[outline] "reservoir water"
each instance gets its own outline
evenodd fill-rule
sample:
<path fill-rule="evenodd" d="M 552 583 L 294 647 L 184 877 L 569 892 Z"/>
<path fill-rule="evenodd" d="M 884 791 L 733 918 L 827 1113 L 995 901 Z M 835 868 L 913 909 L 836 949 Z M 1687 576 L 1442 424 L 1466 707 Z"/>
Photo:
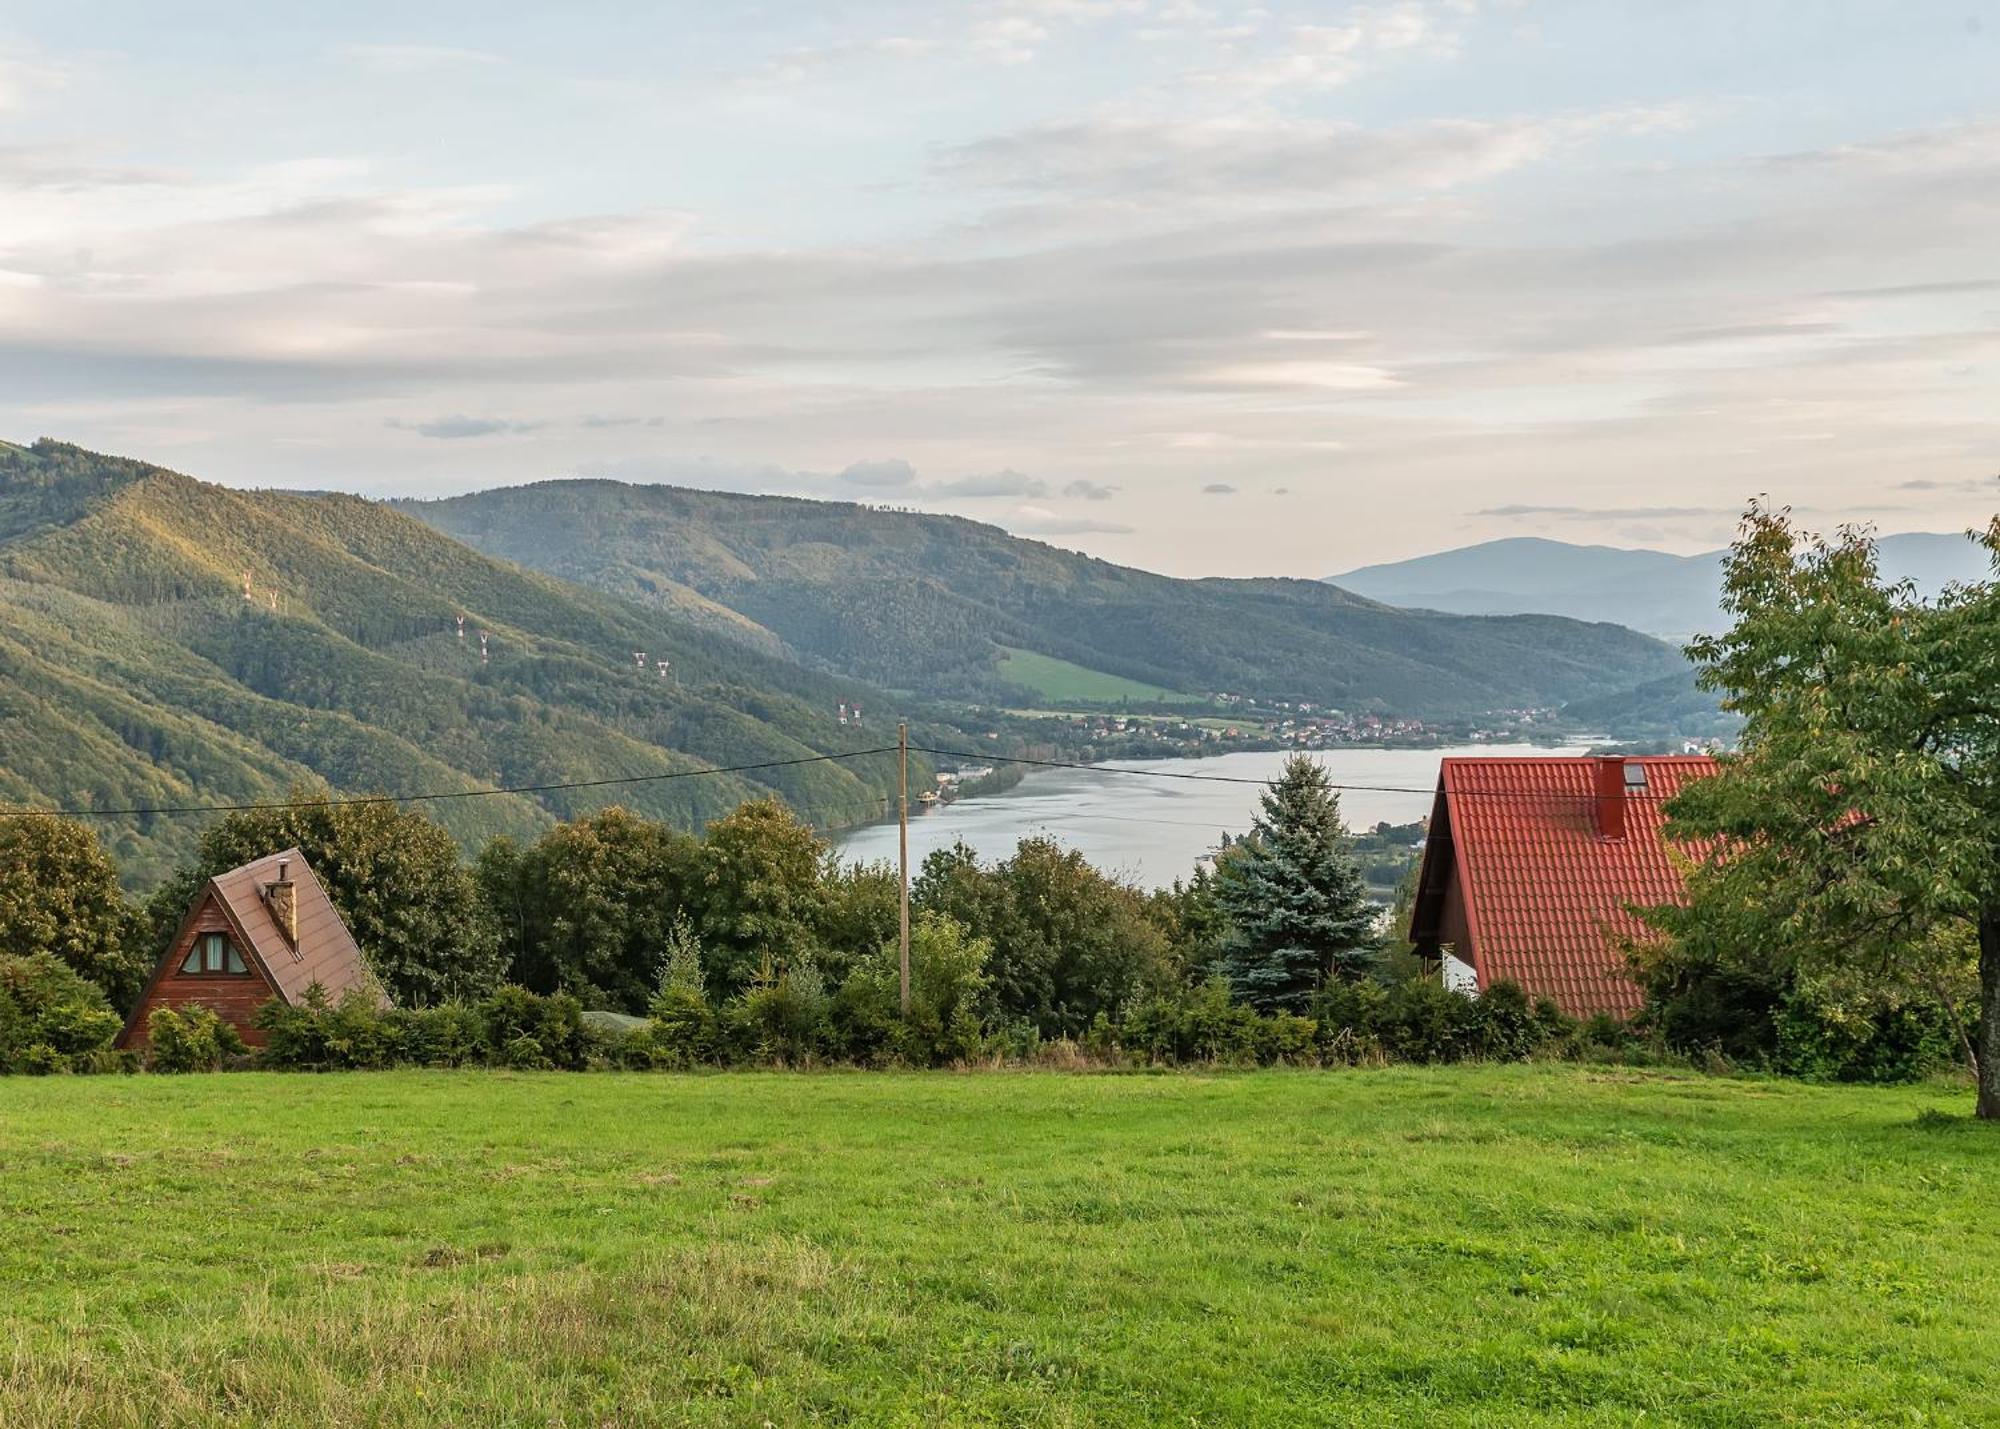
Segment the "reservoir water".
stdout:
<path fill-rule="evenodd" d="M 965 799 L 911 816 L 910 849 L 913 872 L 929 851 L 963 840 L 988 862 L 1008 857 L 1022 838 L 1047 834 L 1101 868 L 1131 877 L 1146 887 L 1163 886 L 1190 873 L 1202 856 L 1215 850 L 1221 834 L 1247 831 L 1263 784 L 1278 775 L 1288 754 L 1282 751 L 1232 753 L 1208 758 L 1111 762 L 1086 769 L 1032 770 L 1012 789 Z M 1408 823 L 1430 813 L 1440 757 L 1578 754 L 1583 746 L 1548 747 L 1523 744 L 1482 744 L 1434 749 L 1347 748 L 1312 752 L 1338 785 L 1358 786 L 1341 791 L 1342 814 L 1350 830 L 1368 829 L 1378 822 Z M 851 861 L 895 860 L 897 826 L 891 821 L 867 825 L 835 837 L 843 857 Z M 1214 782 L 1142 776 L 1131 770 L 1204 776 Z"/>

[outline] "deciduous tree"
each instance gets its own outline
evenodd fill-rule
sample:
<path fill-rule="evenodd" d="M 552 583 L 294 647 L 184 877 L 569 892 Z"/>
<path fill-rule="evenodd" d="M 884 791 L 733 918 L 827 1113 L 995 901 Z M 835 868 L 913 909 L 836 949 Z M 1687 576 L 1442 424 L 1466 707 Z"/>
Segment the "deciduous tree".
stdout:
<path fill-rule="evenodd" d="M 49 952 L 96 985 L 120 1008 L 128 1010 L 151 966 L 143 934 L 120 887 L 116 867 L 92 827 L 76 819 L 35 815 L 0 818 L 0 956 L 27 957 Z"/>
<path fill-rule="evenodd" d="M 1882 582 L 1871 538 L 1851 529 L 1830 540 L 1799 537 L 1784 512 L 1752 507 L 1726 566 L 1724 604 L 1734 623 L 1726 633 L 1691 644 L 1702 682 L 1745 718 L 1740 755 L 1725 761 L 1717 777 L 1689 784 L 1669 808 L 1672 834 L 1702 851 L 1685 908 L 1651 910 L 1650 919 L 1692 956 L 1726 961 L 1765 960 L 1819 982 L 1871 985 L 1886 992 L 1926 988 L 1949 1003 L 1954 979 L 1977 963 L 1977 1114 L 2000 1119 L 2000 582 L 1956 586 L 1928 604 L 1907 585 Z M 2000 519 L 1982 538 L 2000 566 Z"/>

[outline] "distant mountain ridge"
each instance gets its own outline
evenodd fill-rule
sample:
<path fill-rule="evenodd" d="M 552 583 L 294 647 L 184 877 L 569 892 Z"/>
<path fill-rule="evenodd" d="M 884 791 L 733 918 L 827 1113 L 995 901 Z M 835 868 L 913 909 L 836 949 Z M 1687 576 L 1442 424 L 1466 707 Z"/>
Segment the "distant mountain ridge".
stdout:
<path fill-rule="evenodd" d="M 1019 702 L 1024 692 L 1005 675 L 1008 650 L 1026 651 L 1128 681 L 1196 696 L 1223 691 L 1308 699 L 1343 708 L 1438 716 L 1563 702 L 1625 690 L 1684 668 L 1677 651 L 1615 625 L 1526 616 L 1481 619 L 1403 610 L 1308 580 L 1183 580 L 1122 567 L 958 517 L 881 510 L 853 504 L 567 479 L 397 506 L 483 552 L 662 608 L 761 649 L 893 688 L 999 703 Z"/>
<path fill-rule="evenodd" d="M 1391 604 L 1463 614 L 1493 615 L 1534 613 L 1613 621 L 1674 642 L 1721 627 L 1718 605 L 1724 550 L 1683 557 L 1655 550 L 1582 545 L 1526 536 L 1496 540 L 1401 561 L 1369 566 L 1325 578 L 1330 585 Z M 1950 581 L 1977 580 L 1989 574 L 1985 556 L 1977 545 L 1960 534 L 1908 533 L 1880 538 L 1882 570 L 1890 580 L 1910 579 L 1929 597 Z"/>
<path fill-rule="evenodd" d="M 213 486 L 160 468 L 48 441 L 0 449 L 0 805 L 111 809 L 275 799 L 301 780 L 323 781 L 338 792 L 445 792 L 668 774 L 705 767 L 773 762 L 881 745 L 885 734 L 840 726 L 835 707 L 857 689 L 651 610 L 486 557 L 411 518 L 360 497 L 248 491 Z M 497 834 L 531 835 L 560 817 L 614 801 L 690 827 L 773 791 L 817 823 L 855 822 L 878 813 L 894 778 L 890 756 L 537 795 L 497 795 L 428 805 L 469 848 Z M 122 861 L 145 878 L 191 847 L 200 819 L 152 818 L 106 828 Z"/>

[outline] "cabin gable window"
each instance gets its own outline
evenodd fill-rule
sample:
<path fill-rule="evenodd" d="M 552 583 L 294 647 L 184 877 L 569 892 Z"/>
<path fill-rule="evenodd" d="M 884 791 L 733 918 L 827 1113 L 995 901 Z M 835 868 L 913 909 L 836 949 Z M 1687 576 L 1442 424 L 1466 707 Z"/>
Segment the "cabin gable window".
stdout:
<path fill-rule="evenodd" d="M 240 951 L 224 932 L 205 932 L 197 935 L 179 970 L 182 974 L 224 976 L 247 975 L 249 971 Z"/>

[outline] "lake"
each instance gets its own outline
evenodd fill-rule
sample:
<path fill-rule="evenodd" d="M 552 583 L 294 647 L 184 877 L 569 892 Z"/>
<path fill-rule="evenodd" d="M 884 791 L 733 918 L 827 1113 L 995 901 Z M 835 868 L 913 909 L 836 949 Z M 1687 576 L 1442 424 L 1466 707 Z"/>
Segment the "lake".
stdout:
<path fill-rule="evenodd" d="M 913 873 L 928 852 L 962 839 L 988 862 L 1009 856 L 1021 838 L 1050 835 L 1103 869 L 1130 876 L 1146 887 L 1164 886 L 1191 872 L 1200 856 L 1213 850 L 1222 834 L 1247 830 L 1263 784 L 1281 772 L 1287 751 L 1235 753 L 1200 759 L 1114 761 L 1087 769 L 1033 770 L 1014 788 L 919 812 L 912 804 L 910 850 Z M 1524 744 L 1482 744 L 1434 749 L 1355 748 L 1312 752 L 1338 785 L 1371 786 L 1342 790 L 1342 812 L 1350 829 L 1366 829 L 1381 821 L 1407 823 L 1429 814 L 1441 757 L 1583 754 L 1583 746 L 1546 747 Z M 855 861 L 896 860 L 897 832 L 894 820 L 848 831 L 834 838 L 844 858 Z M 1147 777 L 1122 771 L 1140 770 L 1255 783 L 1200 782 L 1190 779 Z"/>

